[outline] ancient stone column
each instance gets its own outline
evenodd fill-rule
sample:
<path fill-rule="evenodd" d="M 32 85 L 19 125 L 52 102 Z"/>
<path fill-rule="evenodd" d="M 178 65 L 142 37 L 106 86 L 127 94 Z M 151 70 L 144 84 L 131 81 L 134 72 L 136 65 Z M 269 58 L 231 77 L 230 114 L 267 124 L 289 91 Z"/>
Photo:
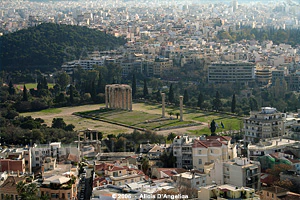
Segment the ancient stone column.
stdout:
<path fill-rule="evenodd" d="M 161 93 L 162 101 L 162 118 L 165 118 L 165 93 Z"/>
<path fill-rule="evenodd" d="M 93 138 L 93 132 L 90 132 L 90 139 L 92 142 Z"/>
<path fill-rule="evenodd" d="M 112 95 L 112 89 L 110 86 L 108 90 L 109 94 L 109 108 L 112 108 L 112 100 L 113 102 Z"/>
<path fill-rule="evenodd" d="M 129 108 L 131 112 L 132 110 L 132 90 L 130 87 L 129 92 L 129 101 L 130 107 Z"/>
<path fill-rule="evenodd" d="M 183 121 L 183 96 L 178 97 L 180 98 L 180 121 Z"/>
<path fill-rule="evenodd" d="M 105 87 L 105 98 L 106 108 L 108 108 L 108 103 L 109 99 L 108 97 L 109 91 L 108 90 L 109 88 L 107 84 Z"/>
<path fill-rule="evenodd" d="M 121 91 L 122 101 L 121 100 L 122 104 L 122 109 L 125 109 L 125 101 L 126 103 L 125 96 L 125 89 L 127 88 L 123 87 L 122 87 Z"/>

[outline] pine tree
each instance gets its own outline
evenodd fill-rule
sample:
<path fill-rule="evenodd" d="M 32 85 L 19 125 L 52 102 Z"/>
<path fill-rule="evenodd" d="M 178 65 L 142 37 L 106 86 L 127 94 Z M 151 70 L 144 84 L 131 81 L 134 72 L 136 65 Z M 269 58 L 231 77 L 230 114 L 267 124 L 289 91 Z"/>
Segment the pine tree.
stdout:
<path fill-rule="evenodd" d="M 135 74 L 133 74 L 132 81 L 132 97 L 135 98 L 137 88 L 136 87 L 136 78 Z"/>
<path fill-rule="evenodd" d="M 231 108 L 231 112 L 234 113 L 235 113 L 236 104 L 236 100 L 235 95 L 234 93 L 232 97 Z"/>
<path fill-rule="evenodd" d="M 198 98 L 197 107 L 201 108 L 204 101 L 204 98 L 202 93 L 201 92 L 198 96 Z"/>
<path fill-rule="evenodd" d="M 147 95 L 149 95 L 148 90 L 146 79 L 144 79 L 144 82 L 143 95 L 145 99 L 149 96 Z"/>
<path fill-rule="evenodd" d="M 188 94 L 187 90 L 184 90 L 183 103 L 184 104 L 186 104 L 189 100 Z"/>
<path fill-rule="evenodd" d="M 23 91 L 23 96 L 22 101 L 28 101 L 28 95 L 26 86 L 24 84 Z"/>
<path fill-rule="evenodd" d="M 172 83 L 170 86 L 168 97 L 170 103 L 174 103 L 174 98 L 175 100 L 174 96 L 173 85 Z"/>

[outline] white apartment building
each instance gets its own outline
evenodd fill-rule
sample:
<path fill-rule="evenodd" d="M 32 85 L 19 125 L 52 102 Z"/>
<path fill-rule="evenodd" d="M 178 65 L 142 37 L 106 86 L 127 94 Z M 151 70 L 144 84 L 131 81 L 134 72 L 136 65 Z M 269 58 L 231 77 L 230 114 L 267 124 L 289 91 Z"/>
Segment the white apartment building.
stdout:
<path fill-rule="evenodd" d="M 78 149 L 77 146 L 71 145 L 62 146 L 61 142 L 52 142 L 54 143 L 46 144 L 34 145 L 34 146 L 30 148 L 32 157 L 32 167 L 38 167 L 42 166 L 42 164 L 45 158 L 47 157 L 58 158 L 57 161 L 58 163 L 59 161 L 59 159 L 65 159 L 71 154 L 79 157 L 80 154 Z"/>
<path fill-rule="evenodd" d="M 190 172 L 186 172 L 174 175 L 172 178 L 175 182 L 177 187 L 181 187 L 183 186 L 189 188 L 197 189 L 198 190 L 202 187 L 206 186 L 206 174 L 202 174 L 191 171 Z"/>
<path fill-rule="evenodd" d="M 259 162 L 251 161 L 247 158 L 240 158 L 238 157 L 231 161 L 221 162 L 215 162 L 215 163 L 212 169 L 210 169 L 208 178 L 207 183 L 208 184 L 216 183 L 217 184 L 231 184 L 240 187 L 249 187 L 259 191 L 260 187 L 260 173 L 261 171 Z"/>
<path fill-rule="evenodd" d="M 259 142 L 260 139 L 263 139 L 283 136 L 285 132 L 284 123 L 285 119 L 285 115 L 282 113 L 277 111 L 276 108 L 268 107 L 263 107 L 262 106 L 261 111 L 251 111 L 250 113 L 250 117 L 244 119 L 244 133 L 245 131 L 244 141 L 248 143 L 251 142 L 251 143 L 255 143 Z"/>
<path fill-rule="evenodd" d="M 276 152 L 284 152 L 284 150 L 288 147 L 295 145 L 298 142 L 294 140 L 286 139 L 279 138 L 277 139 L 269 139 L 263 142 L 262 141 L 256 144 L 249 144 L 247 148 L 247 152 L 248 158 L 252 160 L 256 160 L 257 157 L 262 156 L 269 154 L 272 154 Z"/>

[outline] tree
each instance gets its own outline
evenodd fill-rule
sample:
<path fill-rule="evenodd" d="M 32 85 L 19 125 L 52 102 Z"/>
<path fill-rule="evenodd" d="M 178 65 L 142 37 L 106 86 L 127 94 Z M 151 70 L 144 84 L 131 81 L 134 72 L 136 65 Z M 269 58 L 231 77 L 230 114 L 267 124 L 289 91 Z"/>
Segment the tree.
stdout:
<path fill-rule="evenodd" d="M 69 89 L 70 95 L 70 103 L 73 104 L 74 102 L 74 90 L 73 92 L 74 88 L 73 85 L 70 85 Z"/>
<path fill-rule="evenodd" d="M 141 168 L 145 175 L 147 175 L 149 170 L 150 164 L 149 163 L 149 159 L 145 157 L 144 157 L 141 162 Z"/>
<path fill-rule="evenodd" d="M 176 134 L 171 132 L 171 133 L 168 134 L 167 139 L 168 141 L 172 141 L 176 136 Z"/>
<path fill-rule="evenodd" d="M 186 89 L 184 90 L 183 103 L 184 104 L 186 104 L 189 100 L 188 93 Z"/>
<path fill-rule="evenodd" d="M 98 93 L 105 93 L 105 81 L 103 76 L 101 72 L 99 72 L 98 81 L 98 86 L 97 84 L 98 89 Z"/>
<path fill-rule="evenodd" d="M 66 129 L 64 128 L 66 128 L 66 124 L 63 119 L 64 118 L 53 118 L 52 123 L 52 128 Z"/>
<path fill-rule="evenodd" d="M 148 94 L 148 89 L 146 79 L 144 79 L 144 85 L 143 92 L 143 96 L 145 99 L 148 98 L 149 92 Z"/>
<path fill-rule="evenodd" d="M 23 92 L 23 96 L 22 101 L 28 101 L 28 95 L 26 86 L 24 83 Z"/>
<path fill-rule="evenodd" d="M 175 97 L 174 98 L 173 84 L 171 84 L 169 90 L 168 98 L 170 103 L 174 103 Z"/>
<path fill-rule="evenodd" d="M 201 92 L 198 96 L 198 98 L 197 107 L 202 108 L 203 102 L 204 102 L 204 98 L 202 93 Z"/>
<path fill-rule="evenodd" d="M 19 183 L 18 181 L 16 188 L 19 196 L 21 200 L 37 200 L 40 198 L 37 196 L 38 188 L 37 190 L 37 185 L 34 183 L 26 184 L 25 182 L 21 181 Z"/>
<path fill-rule="evenodd" d="M 216 125 L 214 120 L 212 120 L 212 122 L 210 124 L 211 135 L 215 134 L 216 129 Z"/>
<path fill-rule="evenodd" d="M 65 72 L 63 72 L 59 74 L 57 78 L 57 82 L 61 87 L 62 90 L 65 90 L 67 86 L 70 82 L 70 78 L 68 74 Z"/>
<path fill-rule="evenodd" d="M 90 92 L 92 100 L 95 101 L 96 99 L 96 92 L 95 83 L 96 82 L 92 81 L 91 86 L 91 92 Z"/>
<path fill-rule="evenodd" d="M 222 105 L 221 98 L 220 100 L 220 95 L 218 91 L 216 91 L 216 93 L 215 97 L 213 101 L 213 107 L 216 111 L 220 111 L 219 110 Z"/>
<path fill-rule="evenodd" d="M 232 97 L 231 108 L 231 112 L 234 113 L 235 113 L 236 104 L 236 100 L 235 95 L 234 93 Z"/>
<path fill-rule="evenodd" d="M 258 109 L 258 104 L 255 98 L 251 97 L 250 96 L 249 102 L 250 110 L 253 111 L 257 111 Z"/>
<path fill-rule="evenodd" d="M 136 78 L 135 74 L 133 74 L 132 81 L 132 97 L 135 98 L 137 88 L 136 83 Z"/>
<path fill-rule="evenodd" d="M 9 86 L 8 91 L 10 95 L 14 95 L 15 93 L 15 89 L 13 85 L 11 79 L 9 82 Z"/>
<path fill-rule="evenodd" d="M 46 77 L 44 75 L 42 82 L 42 89 L 44 89 L 48 90 L 48 85 Z"/>

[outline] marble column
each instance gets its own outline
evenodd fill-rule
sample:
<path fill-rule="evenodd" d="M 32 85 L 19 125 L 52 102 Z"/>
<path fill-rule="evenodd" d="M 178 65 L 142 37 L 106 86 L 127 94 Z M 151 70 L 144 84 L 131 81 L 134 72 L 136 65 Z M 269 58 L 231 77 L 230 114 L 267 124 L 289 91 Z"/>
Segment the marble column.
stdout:
<path fill-rule="evenodd" d="M 161 93 L 162 101 L 162 118 L 165 118 L 165 93 Z"/>
<path fill-rule="evenodd" d="M 180 121 L 183 121 L 183 96 L 178 97 L 180 98 Z"/>
<path fill-rule="evenodd" d="M 124 87 L 123 86 L 121 90 L 122 100 L 122 109 L 125 110 L 125 101 L 126 103 L 125 95 L 125 91 L 126 91 Z"/>
<path fill-rule="evenodd" d="M 109 91 L 108 90 L 109 88 L 106 84 L 105 89 L 105 98 L 106 108 L 108 108 L 108 104 L 109 98 L 108 97 Z"/>
<path fill-rule="evenodd" d="M 130 87 L 129 92 L 129 101 L 130 107 L 129 108 L 131 112 L 132 110 L 132 90 Z"/>

